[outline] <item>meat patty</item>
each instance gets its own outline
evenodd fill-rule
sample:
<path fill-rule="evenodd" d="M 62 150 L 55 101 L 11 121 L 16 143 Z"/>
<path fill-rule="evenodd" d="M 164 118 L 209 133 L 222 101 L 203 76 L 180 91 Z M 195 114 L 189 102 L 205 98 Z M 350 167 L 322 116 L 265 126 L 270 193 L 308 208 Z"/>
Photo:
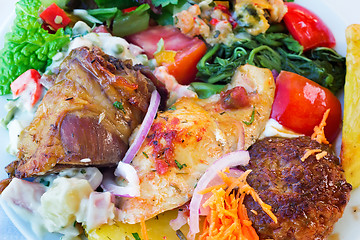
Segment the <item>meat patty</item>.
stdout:
<path fill-rule="evenodd" d="M 332 152 L 328 145 L 319 144 L 308 137 L 301 137 L 292 139 L 278 138 L 266 138 L 255 143 L 249 151 L 251 160 L 246 168 L 252 170 L 246 181 L 254 188 L 264 202 L 272 206 L 272 210 L 278 219 L 278 223 L 273 222 L 268 215 L 262 211 L 260 206 L 249 197 L 244 200 L 248 211 L 249 218 L 253 221 L 254 227 L 259 235 L 260 239 L 284 239 L 288 240 L 297 239 L 325 239 L 332 231 L 334 225 L 342 215 L 350 196 L 351 186 L 344 178 L 343 171 L 339 164 L 339 160 Z M 310 149 L 319 149 L 327 152 L 326 156 L 317 160 L 314 154 L 302 161 L 303 154 Z M 257 216 L 249 210 L 256 210 Z"/>

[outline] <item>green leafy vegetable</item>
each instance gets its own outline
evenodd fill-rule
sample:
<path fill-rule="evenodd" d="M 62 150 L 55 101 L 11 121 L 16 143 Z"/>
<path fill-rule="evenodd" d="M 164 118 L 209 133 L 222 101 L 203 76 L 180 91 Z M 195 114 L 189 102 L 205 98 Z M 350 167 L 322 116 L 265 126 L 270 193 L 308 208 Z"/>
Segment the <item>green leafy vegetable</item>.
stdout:
<path fill-rule="evenodd" d="M 124 108 L 122 102 L 117 101 L 113 103 L 113 106 L 122 111 L 125 113 L 126 113 Z"/>
<path fill-rule="evenodd" d="M 134 232 L 136 233 L 132 233 L 132 234 L 135 239 L 136 240 L 141 240 L 141 238 L 140 238 L 138 233 Z"/>
<path fill-rule="evenodd" d="M 250 125 L 254 122 L 255 112 L 255 107 L 254 105 L 253 110 L 251 114 L 250 121 L 243 121 L 243 123 L 249 126 Z"/>
<path fill-rule="evenodd" d="M 144 30 L 148 28 L 150 16 L 149 11 L 150 7 L 148 4 L 144 4 L 137 7 L 134 11 L 127 13 L 123 13 L 120 11 L 118 11 L 114 19 L 113 24 L 113 34 L 120 37 L 136 33 Z"/>
<path fill-rule="evenodd" d="M 121 9 L 123 9 L 131 7 L 141 5 L 136 2 L 137 1 L 129 0 L 94 0 L 96 4 L 97 4 L 99 8 L 110 8 L 115 7 Z"/>
<path fill-rule="evenodd" d="M 188 165 L 184 164 L 179 163 L 176 159 L 175 162 L 177 166 L 179 169 L 180 170 L 185 167 L 188 167 L 186 166 Z"/>
<path fill-rule="evenodd" d="M 110 19 L 113 19 L 118 11 L 119 10 L 115 7 L 111 8 L 105 8 L 91 9 L 86 11 L 90 14 L 90 15 L 103 22 L 104 22 Z"/>
<path fill-rule="evenodd" d="M 164 7 L 168 5 L 171 4 L 172 4 L 176 5 L 178 2 L 178 0 L 152 0 L 152 3 L 156 6 L 162 5 L 160 6 Z"/>
<path fill-rule="evenodd" d="M 194 82 L 190 84 L 193 89 L 197 94 L 200 99 L 204 99 L 208 98 L 213 95 L 221 92 L 224 87 L 224 85 L 218 85 L 202 82 Z"/>
<path fill-rule="evenodd" d="M 0 93 L 1 95 L 10 93 L 10 83 L 27 70 L 30 69 L 35 69 L 43 72 L 47 66 L 51 64 L 53 56 L 66 44 L 70 41 L 69 36 L 65 35 L 64 30 L 60 29 L 54 34 L 49 34 L 48 32 L 41 28 L 41 24 L 38 21 L 38 13 L 41 6 L 40 0 L 21 0 L 16 5 L 16 16 L 12 30 L 12 31 L 5 36 L 5 43 L 4 47 L 0 52 Z"/>
<path fill-rule="evenodd" d="M 174 20 L 173 15 L 181 11 L 187 9 L 192 5 L 186 0 L 179 0 L 173 1 L 169 0 L 171 1 L 156 1 L 156 2 L 162 2 L 161 5 L 163 7 L 161 11 L 163 13 L 161 14 L 152 14 L 151 17 L 155 20 L 156 20 L 158 24 L 163 25 L 172 25 L 174 24 Z M 155 0 L 153 1 L 152 1 L 156 7 Z"/>
<path fill-rule="evenodd" d="M 243 40 L 236 42 L 230 46 L 222 45 L 216 45 L 210 49 L 199 62 L 197 67 L 199 71 L 197 77 L 203 81 L 212 84 L 216 83 L 225 84 L 230 82 L 236 68 L 241 65 L 249 63 L 256 66 L 278 71 L 284 70 L 294 72 L 314 81 L 335 93 L 343 87 L 345 79 L 345 59 L 333 50 L 328 48 L 318 48 L 303 54 L 303 47 L 289 35 L 281 32 L 270 32 L 272 33 L 261 34 L 249 40 Z"/>

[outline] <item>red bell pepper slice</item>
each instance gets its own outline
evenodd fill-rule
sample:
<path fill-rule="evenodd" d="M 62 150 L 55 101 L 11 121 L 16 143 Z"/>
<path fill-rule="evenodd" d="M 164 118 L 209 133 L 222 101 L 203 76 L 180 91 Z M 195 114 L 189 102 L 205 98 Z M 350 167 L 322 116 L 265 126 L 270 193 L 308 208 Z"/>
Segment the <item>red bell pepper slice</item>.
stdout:
<path fill-rule="evenodd" d="M 64 10 L 59 7 L 54 3 L 53 3 L 40 14 L 40 18 L 54 30 L 57 31 L 58 29 L 66 27 L 71 21 L 71 20 L 67 15 Z"/>

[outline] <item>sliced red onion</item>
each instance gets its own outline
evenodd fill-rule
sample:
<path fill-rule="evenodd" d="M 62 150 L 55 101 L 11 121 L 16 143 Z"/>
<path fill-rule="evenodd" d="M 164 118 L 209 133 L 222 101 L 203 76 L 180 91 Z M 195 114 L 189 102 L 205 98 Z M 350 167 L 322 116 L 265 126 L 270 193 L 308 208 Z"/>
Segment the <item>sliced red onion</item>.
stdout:
<path fill-rule="evenodd" d="M 209 207 L 204 208 L 203 205 L 212 195 L 211 191 L 210 193 L 203 194 L 200 205 L 200 210 L 199 214 L 202 216 L 205 216 L 209 214 L 210 212 L 210 211 Z M 211 187 L 213 186 L 225 184 L 221 177 L 217 174 L 209 183 L 205 188 Z M 244 171 L 237 169 L 229 169 L 229 173 L 225 173 L 227 176 L 232 177 L 238 178 L 239 177 L 244 173 Z"/>
<path fill-rule="evenodd" d="M 187 223 L 187 220 L 188 216 L 183 212 L 185 211 L 178 211 L 178 215 L 176 219 L 174 219 L 170 220 L 169 224 L 174 231 L 178 230 Z"/>
<path fill-rule="evenodd" d="M 176 231 L 178 230 L 187 223 L 187 220 L 189 216 L 189 203 L 186 203 L 186 204 L 179 208 L 178 211 L 178 215 L 176 219 L 174 219 L 170 220 L 169 224 L 174 231 Z"/>
<path fill-rule="evenodd" d="M 159 94 L 155 89 L 152 93 L 150 103 L 148 109 L 148 110 L 140 127 L 140 128 L 137 133 L 133 142 L 126 153 L 123 159 L 122 160 L 123 163 L 130 163 L 135 156 L 141 146 L 147 135 L 150 129 L 155 117 L 160 103 L 160 99 L 161 99 Z M 118 169 L 118 167 L 115 172 L 115 176 L 119 176 Z"/>
<path fill-rule="evenodd" d="M 238 122 L 239 134 L 237 135 L 239 135 L 238 139 L 237 148 L 236 150 L 241 151 L 239 150 L 244 150 L 245 144 L 245 133 L 243 125 L 241 122 Z"/>
<path fill-rule="evenodd" d="M 218 175 L 218 171 L 224 170 L 225 168 L 229 167 L 229 168 L 241 165 L 243 166 L 247 165 L 250 159 L 248 151 L 236 151 L 225 155 L 220 158 L 211 165 L 199 180 L 198 184 L 194 190 L 193 196 L 190 202 L 190 213 L 189 222 L 190 230 L 188 236 L 189 239 L 194 239 L 196 234 L 200 231 L 199 228 L 199 216 L 201 203 L 203 196 L 197 192 L 206 189 L 210 182 Z"/>
<path fill-rule="evenodd" d="M 274 80 L 276 80 L 279 74 L 277 70 L 274 69 L 271 71 L 273 76 Z"/>
<path fill-rule="evenodd" d="M 121 162 L 119 162 L 116 170 L 118 174 L 119 177 L 122 177 L 129 183 L 125 186 L 120 186 L 116 183 L 115 178 L 115 176 L 110 172 L 108 172 L 104 173 L 103 181 L 101 185 L 102 188 L 106 191 L 108 191 L 115 195 L 123 197 L 135 197 L 140 196 L 140 190 L 139 179 L 136 171 L 134 167 L 129 164 Z"/>

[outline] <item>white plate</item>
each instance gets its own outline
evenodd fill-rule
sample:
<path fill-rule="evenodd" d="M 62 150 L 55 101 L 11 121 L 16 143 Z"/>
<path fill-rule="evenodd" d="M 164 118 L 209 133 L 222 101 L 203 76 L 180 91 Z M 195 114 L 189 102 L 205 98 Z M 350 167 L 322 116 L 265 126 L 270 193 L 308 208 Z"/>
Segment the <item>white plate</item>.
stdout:
<path fill-rule="evenodd" d="M 306 0 L 296 0 L 296 2 L 310 9 L 319 15 L 331 29 L 336 37 L 337 43 L 336 49 L 340 54 L 345 55 L 346 51 L 346 45 L 344 32 L 347 25 L 354 23 L 360 23 L 360 16 L 358 12 L 360 8 L 360 2 L 357 0 Z M 328 239 L 345 240 L 360 240 L 360 188 L 352 192 L 350 201 L 345 210 L 343 218 L 336 224 L 333 235 Z M 6 205 L 2 205 L 8 217 L 4 214 L 2 207 L 0 210 L 0 240 L 24 239 L 18 230 L 28 239 L 38 239 L 32 232 L 29 224 L 25 222 L 10 209 Z M 17 0 L 0 0 L 0 47 L 3 46 L 3 41 L 4 35 L 12 21 L 11 19 L 14 13 L 14 4 Z M 8 143 L 8 137 L 6 129 L 0 128 L 0 157 L 0 179 L 6 178 L 6 174 L 4 170 L 5 166 L 15 158 L 6 153 L 5 147 Z M 3 107 L 6 102 L 6 95 L 0 98 L 0 118 L 4 117 L 5 111 Z M 59 235 L 49 234 L 44 237 L 45 240 L 59 239 Z"/>

